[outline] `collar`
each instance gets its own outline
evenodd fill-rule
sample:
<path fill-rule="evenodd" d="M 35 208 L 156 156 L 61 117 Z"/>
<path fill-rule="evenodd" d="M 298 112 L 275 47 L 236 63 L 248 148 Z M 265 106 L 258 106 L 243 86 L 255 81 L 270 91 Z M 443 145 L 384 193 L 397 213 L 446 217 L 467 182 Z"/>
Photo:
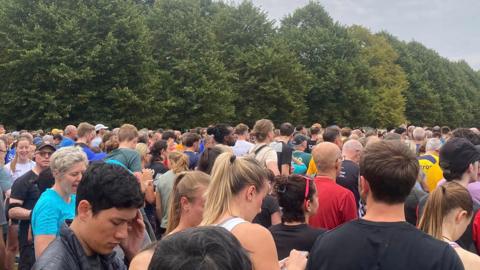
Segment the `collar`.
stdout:
<path fill-rule="evenodd" d="M 313 179 L 316 181 L 329 182 L 333 182 L 334 184 L 336 180 L 327 176 L 317 176 Z"/>

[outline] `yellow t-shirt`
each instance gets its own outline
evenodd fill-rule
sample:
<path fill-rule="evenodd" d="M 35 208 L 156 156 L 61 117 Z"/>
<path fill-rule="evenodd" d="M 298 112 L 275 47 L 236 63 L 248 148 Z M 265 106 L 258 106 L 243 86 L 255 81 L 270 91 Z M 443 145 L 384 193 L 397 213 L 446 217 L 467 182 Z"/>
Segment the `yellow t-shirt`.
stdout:
<path fill-rule="evenodd" d="M 426 177 L 426 183 L 428 187 L 430 192 L 434 190 L 436 187 L 438 182 L 442 179 L 443 179 L 443 172 L 439 164 L 439 157 L 433 154 L 429 154 L 418 157 L 418 159 L 420 166 L 424 173 Z"/>

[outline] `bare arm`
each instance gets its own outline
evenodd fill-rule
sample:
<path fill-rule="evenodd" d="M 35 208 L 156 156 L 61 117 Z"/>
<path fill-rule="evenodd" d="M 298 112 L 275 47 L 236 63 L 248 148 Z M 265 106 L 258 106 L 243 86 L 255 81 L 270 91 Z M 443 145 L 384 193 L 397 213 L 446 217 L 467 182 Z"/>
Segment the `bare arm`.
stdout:
<path fill-rule="evenodd" d="M 290 166 L 287 164 L 282 164 L 281 167 L 281 175 L 286 176 L 290 175 Z"/>
<path fill-rule="evenodd" d="M 161 196 L 160 191 L 157 190 L 156 194 L 155 207 L 158 220 L 161 221 L 163 216 L 162 205 Z"/>
<path fill-rule="evenodd" d="M 267 169 L 271 170 L 274 175 L 276 176 L 280 175 L 280 171 L 278 169 L 277 162 L 275 161 L 268 161 L 266 164 Z"/>
<path fill-rule="evenodd" d="M 277 211 L 272 214 L 271 215 L 271 223 L 272 225 L 276 225 L 281 223 L 281 215 L 279 211 Z"/>
<path fill-rule="evenodd" d="M 41 255 L 42 255 L 44 251 L 48 246 L 51 242 L 53 242 L 56 236 L 54 235 L 37 235 L 39 236 L 35 236 L 34 240 L 35 256 L 37 260 Z"/>
<path fill-rule="evenodd" d="M 8 215 L 9 213 L 10 218 L 22 220 L 29 220 L 30 218 L 30 216 L 31 210 L 26 209 L 19 206 L 15 206 L 17 207 L 12 207 L 12 208 L 8 210 Z M 18 199 L 10 198 L 10 203 L 11 205 L 16 204 L 23 205 L 23 201 Z"/>

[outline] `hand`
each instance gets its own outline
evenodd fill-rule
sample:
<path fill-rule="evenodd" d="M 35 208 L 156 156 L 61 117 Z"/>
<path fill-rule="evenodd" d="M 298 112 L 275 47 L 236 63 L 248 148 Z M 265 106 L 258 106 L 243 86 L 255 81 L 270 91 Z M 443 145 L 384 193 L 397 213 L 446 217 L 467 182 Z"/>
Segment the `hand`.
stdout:
<path fill-rule="evenodd" d="M 309 253 L 298 251 L 294 249 L 290 252 L 289 256 L 286 260 L 284 265 L 285 269 L 290 270 L 303 270 L 306 268 L 307 260 L 307 254 Z"/>
<path fill-rule="evenodd" d="M 153 183 L 153 178 L 154 170 L 150 169 L 143 169 L 142 172 L 139 183 L 140 183 L 141 187 L 141 191 L 144 193 L 149 185 L 152 183 Z"/>
<path fill-rule="evenodd" d="M 127 238 L 123 239 L 120 244 L 121 248 L 123 249 L 128 260 L 131 260 L 140 250 L 144 239 L 145 231 L 145 226 L 141 212 L 137 209 L 137 214 L 135 218 L 130 222 L 128 229 L 128 234 Z"/>

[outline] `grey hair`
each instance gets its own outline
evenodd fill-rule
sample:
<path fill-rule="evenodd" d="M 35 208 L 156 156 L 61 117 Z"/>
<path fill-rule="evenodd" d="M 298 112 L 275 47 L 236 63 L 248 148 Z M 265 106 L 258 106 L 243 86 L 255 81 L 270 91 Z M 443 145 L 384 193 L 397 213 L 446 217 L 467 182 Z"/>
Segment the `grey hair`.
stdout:
<path fill-rule="evenodd" d="M 412 134 L 414 139 L 420 141 L 420 140 L 424 140 L 425 138 L 425 131 L 424 129 L 420 127 L 416 127 L 413 131 L 413 133 Z"/>
<path fill-rule="evenodd" d="M 88 166 L 88 160 L 86 155 L 83 150 L 79 147 L 72 146 L 70 147 L 65 147 L 58 150 L 54 152 L 50 159 L 50 167 L 53 173 L 54 172 L 64 173 L 76 164 L 81 162 Z"/>
<path fill-rule="evenodd" d="M 363 149 L 363 145 L 359 141 L 354 139 L 350 139 L 343 144 L 342 153 L 343 154 L 350 151 L 362 151 Z"/>
<path fill-rule="evenodd" d="M 442 143 L 440 139 L 436 138 L 430 138 L 432 139 L 428 139 L 426 145 L 426 149 L 424 149 L 428 152 L 429 151 L 435 151 L 440 149 L 442 145 Z"/>

